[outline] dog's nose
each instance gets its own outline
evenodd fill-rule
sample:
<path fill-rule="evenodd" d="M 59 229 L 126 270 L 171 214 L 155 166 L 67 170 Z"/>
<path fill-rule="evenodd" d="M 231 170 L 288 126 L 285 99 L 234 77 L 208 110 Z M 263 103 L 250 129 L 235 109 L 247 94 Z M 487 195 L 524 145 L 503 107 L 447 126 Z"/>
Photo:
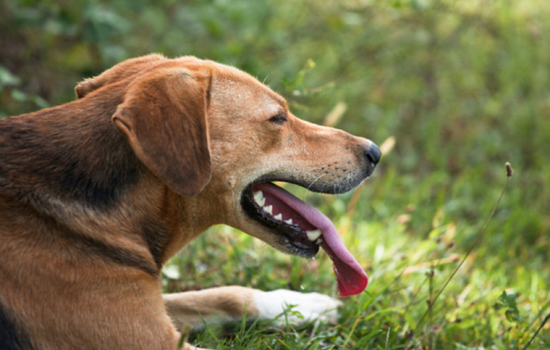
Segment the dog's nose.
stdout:
<path fill-rule="evenodd" d="M 365 156 L 369 162 L 373 169 L 379 163 L 381 156 L 381 152 L 379 148 L 376 144 L 372 143 L 369 148 L 365 151 Z"/>

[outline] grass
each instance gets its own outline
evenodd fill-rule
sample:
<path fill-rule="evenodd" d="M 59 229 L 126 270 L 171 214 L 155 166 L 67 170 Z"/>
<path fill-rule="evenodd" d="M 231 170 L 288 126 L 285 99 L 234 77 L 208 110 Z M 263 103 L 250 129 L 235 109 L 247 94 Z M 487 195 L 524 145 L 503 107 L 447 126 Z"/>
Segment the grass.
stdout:
<path fill-rule="evenodd" d="M 295 115 L 319 124 L 328 119 L 337 127 L 380 143 L 392 139 L 395 144 L 366 185 L 352 193 L 332 197 L 313 194 L 289 185 L 290 190 L 324 212 L 334 221 L 350 250 L 368 271 L 371 283 L 364 294 L 346 299 L 338 324 L 275 329 L 264 323 L 201 332 L 191 336 L 195 343 L 214 348 L 307 349 L 523 349 L 550 312 L 550 215 L 550 136 L 550 8 L 545 0 L 430 0 L 351 0 L 329 1 L 295 0 L 176 1 L 116 0 L 51 1 L 39 0 L 0 0 L 0 43 L 0 117 L 22 113 L 73 100 L 76 81 L 97 74 L 123 59 L 158 51 L 170 56 L 190 54 L 236 66 L 254 75 L 287 97 Z M 225 227 L 213 227 L 172 260 L 166 275 L 185 278 L 165 279 L 165 290 L 172 291 L 236 284 L 268 290 L 286 288 L 337 295 L 331 263 L 323 252 L 310 262 L 283 255 L 251 237 Z M 516 171 L 488 228 L 424 320 L 428 306 L 475 241 L 507 180 L 502 165 L 508 160 Z M 548 349 L 550 324 L 546 323 L 528 349 Z"/>
<path fill-rule="evenodd" d="M 359 214 L 353 211 L 345 213 L 350 194 L 333 197 L 331 208 L 342 213 L 334 218 L 338 227 L 349 227 L 343 238 L 349 248 L 368 271 L 371 281 L 365 293 L 346 299 L 338 324 L 310 324 L 297 327 L 290 325 L 282 329 L 273 328 L 264 322 L 246 326 L 242 324 L 223 329 L 208 329 L 191 337 L 191 341 L 200 346 L 224 349 L 476 349 L 522 349 L 530 340 L 550 309 L 545 281 L 547 271 L 527 271 L 520 265 L 503 276 L 499 270 L 486 269 L 475 248 L 470 256 L 458 251 L 453 243 L 459 219 L 450 217 L 443 220 L 444 213 L 439 211 L 433 219 L 433 229 L 426 239 L 415 239 L 405 234 L 406 220 L 393 214 L 394 224 L 355 219 L 353 225 L 349 225 L 349 219 Z M 314 260 L 306 261 L 279 253 L 261 242 L 227 227 L 214 227 L 189 246 L 172 261 L 186 276 L 181 285 L 173 281 L 168 281 L 167 290 L 173 291 L 193 285 L 203 288 L 227 284 L 238 284 L 266 290 L 286 288 L 307 292 L 314 291 L 336 296 L 335 282 L 330 261 L 323 252 Z M 464 263 L 428 313 L 428 307 L 458 265 L 456 254 L 465 256 Z M 550 341 L 549 335 L 540 333 L 530 345 L 530 349 L 545 348 Z M 288 185 L 311 202 L 323 201 L 323 196 L 309 193 Z M 380 178 L 374 177 L 366 186 L 376 186 Z M 503 167 L 501 189 L 507 175 Z M 505 301 L 500 300 L 504 291 Z"/>

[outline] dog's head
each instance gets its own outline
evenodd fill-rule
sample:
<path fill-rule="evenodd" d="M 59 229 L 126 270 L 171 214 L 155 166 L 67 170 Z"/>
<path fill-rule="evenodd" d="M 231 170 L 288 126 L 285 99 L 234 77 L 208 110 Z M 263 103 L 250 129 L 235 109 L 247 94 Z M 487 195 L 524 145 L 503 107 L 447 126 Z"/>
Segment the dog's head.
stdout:
<path fill-rule="evenodd" d="M 126 137 L 135 153 L 151 172 L 190 205 L 199 204 L 216 222 L 228 224 L 262 240 L 284 252 L 305 257 L 313 257 L 321 246 L 329 253 L 341 275 L 350 275 L 338 278 L 342 294 L 353 294 L 366 286 L 366 275 L 343 246 L 330 220 L 315 209 L 271 182 L 282 181 L 300 185 L 312 191 L 324 193 L 344 193 L 354 188 L 370 176 L 380 158 L 380 152 L 377 146 L 367 139 L 356 137 L 336 129 L 315 125 L 299 119 L 291 113 L 284 98 L 242 71 L 210 61 L 203 61 L 189 56 L 171 60 L 158 55 L 151 55 L 121 63 L 98 77 L 86 81 L 77 86 L 77 96 L 82 98 L 114 81 L 127 81 L 123 100 L 112 118 L 114 124 Z"/>

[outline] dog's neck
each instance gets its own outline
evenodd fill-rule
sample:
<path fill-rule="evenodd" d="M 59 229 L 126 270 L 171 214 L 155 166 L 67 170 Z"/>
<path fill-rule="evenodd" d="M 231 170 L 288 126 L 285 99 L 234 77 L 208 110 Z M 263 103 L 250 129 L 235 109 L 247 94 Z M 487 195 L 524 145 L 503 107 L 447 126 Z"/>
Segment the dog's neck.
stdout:
<path fill-rule="evenodd" d="M 101 242 L 108 245 L 123 246 L 144 255 L 150 255 L 156 269 L 185 244 L 213 224 L 192 206 L 186 209 L 186 201 L 169 189 L 138 160 L 127 141 L 116 129 L 110 120 L 120 101 L 120 93 L 107 96 L 88 96 L 86 103 L 78 100 L 65 105 L 0 121 L 0 202 L 32 208 L 38 218 L 51 221 L 67 235 L 73 235 Z M 187 227 L 181 227 L 181 222 L 185 222 Z"/>
<path fill-rule="evenodd" d="M 56 197 L 62 201 L 69 201 L 104 209 L 115 204 L 126 189 L 137 183 L 142 172 L 141 165 L 126 142 L 109 121 L 116 106 L 116 100 L 110 103 L 100 100 L 94 104 L 105 104 L 97 106 L 76 101 L 63 106 L 46 109 L 37 112 L 8 119 L 1 124 L 1 145 L 3 177 L 8 179 L 19 195 L 29 192 L 32 187 L 46 189 L 48 194 Z M 94 109 L 102 113 L 92 113 Z"/>

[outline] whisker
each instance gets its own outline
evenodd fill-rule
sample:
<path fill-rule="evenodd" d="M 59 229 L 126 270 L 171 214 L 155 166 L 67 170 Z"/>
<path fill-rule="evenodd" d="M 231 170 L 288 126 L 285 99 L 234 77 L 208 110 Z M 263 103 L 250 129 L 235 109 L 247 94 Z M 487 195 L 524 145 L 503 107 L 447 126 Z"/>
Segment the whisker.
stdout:
<path fill-rule="evenodd" d="M 319 176 L 312 182 L 309 185 L 306 189 L 306 194 L 305 192 L 303 200 L 305 201 L 308 193 L 313 185 L 320 179 L 327 174 L 325 173 Z"/>

